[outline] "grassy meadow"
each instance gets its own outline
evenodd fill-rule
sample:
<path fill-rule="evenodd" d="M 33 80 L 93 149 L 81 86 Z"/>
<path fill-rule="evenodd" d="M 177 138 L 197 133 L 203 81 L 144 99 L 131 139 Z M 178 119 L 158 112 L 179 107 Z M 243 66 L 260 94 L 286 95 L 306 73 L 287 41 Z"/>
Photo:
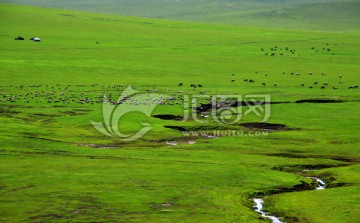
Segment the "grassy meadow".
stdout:
<path fill-rule="evenodd" d="M 215 1 L 205 0 L 128 0 L 104 0 L 100 1 L 94 0 L 79 1 L 69 0 L 56 1 L 40 0 L 0 0 L 0 2 L 54 8 L 84 11 L 122 15 L 185 21 L 193 21 L 220 24 L 226 24 L 246 26 L 267 27 L 282 29 L 323 31 L 344 32 L 353 32 L 358 33 L 359 29 L 360 18 L 358 14 L 360 7 L 359 1 L 355 0 L 288 0 L 284 1 L 276 0 L 219 0 Z"/>
<path fill-rule="evenodd" d="M 355 32 L 300 31 L 164 20 L 132 17 L 7 4 L 0 4 L 0 167 L 0 222 L 271 222 L 253 211 L 252 196 L 264 195 L 266 210 L 284 218 L 288 222 L 357 222 L 360 208 L 359 139 L 359 67 L 359 35 Z M 287 126 L 280 129 L 266 131 L 267 135 L 255 136 L 250 132 L 264 132 L 264 128 L 248 128 L 241 124 L 261 121 L 260 116 L 246 115 L 236 124 L 221 124 L 208 118 L 208 124 L 200 124 L 194 121 L 165 120 L 136 113 L 128 114 L 121 119 L 120 128 L 123 132 L 132 133 L 138 131 L 143 121 L 154 128 L 139 140 L 128 142 L 106 136 L 92 126 L 91 121 L 102 122 L 102 97 L 111 95 L 116 100 L 128 85 L 144 94 L 155 93 L 173 96 L 176 100 L 157 106 L 152 115 L 184 115 L 183 96 L 208 95 L 271 95 L 271 102 L 280 102 L 271 106 L 271 117 L 267 122 Z M 245 132 L 244 136 L 228 136 L 211 138 L 200 136 L 186 136 L 180 131 L 165 126 L 179 127 L 196 132 L 219 130 L 233 130 Z M 321 191 L 312 190 L 278 193 L 285 190 L 292 190 L 299 185 L 315 186 L 309 176 L 320 176 L 329 187 Z M 296 103 L 297 100 L 326 99 L 336 103 Z M 41 37 L 41 42 L 30 41 L 29 37 Z M 25 36 L 25 41 L 14 41 L 17 36 Z M 190 84 L 203 85 L 195 89 Z M 312 171 L 298 173 L 306 168 Z M 177 145 L 167 144 L 175 141 Z"/>

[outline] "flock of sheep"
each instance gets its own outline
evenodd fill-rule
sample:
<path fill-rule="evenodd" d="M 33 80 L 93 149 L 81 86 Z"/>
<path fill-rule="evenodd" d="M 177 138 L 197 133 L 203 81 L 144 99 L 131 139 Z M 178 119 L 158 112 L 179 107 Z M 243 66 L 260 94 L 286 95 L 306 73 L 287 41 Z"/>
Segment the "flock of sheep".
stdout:
<path fill-rule="evenodd" d="M 10 85 L 0 85 L 0 102 L 15 102 L 22 101 L 25 103 L 29 103 L 32 101 L 38 103 L 62 103 L 66 104 L 70 103 L 87 104 L 104 103 L 104 94 L 107 94 L 108 101 L 114 104 L 119 103 L 118 99 L 125 87 L 121 85 L 101 85 L 97 84 L 87 85 L 82 84 L 72 85 L 62 85 L 58 84 L 53 86 L 45 85 L 28 85 L 30 86 L 20 85 L 16 86 Z M 338 89 L 338 86 L 330 86 L 328 82 L 321 82 L 317 81 L 307 86 L 312 89 L 315 88 L 325 89 L 327 88 Z M 183 91 L 178 91 L 179 94 L 172 94 L 168 104 L 181 104 L 183 101 Z M 203 84 L 189 84 L 190 89 L 194 90 L 197 88 L 203 88 Z M 252 84 L 256 83 L 255 79 L 245 78 L 243 82 Z M 135 101 L 131 97 L 126 102 L 134 104 L 141 104 L 141 101 Z M 339 74 L 338 78 L 338 82 L 340 85 L 344 85 L 343 76 Z M 348 89 L 358 89 L 358 85 L 347 86 Z M 289 75 L 301 76 L 301 74 L 297 72 L 290 72 Z M 235 82 L 235 75 L 233 72 L 231 75 L 231 83 Z M 150 103 L 156 104 L 161 102 L 155 101 L 151 101 L 150 97 L 146 103 Z M 182 88 L 185 87 L 184 83 L 179 83 L 178 87 Z M 299 83 L 298 87 L 306 87 L 304 83 Z M 261 86 L 267 86 L 268 84 L 264 82 L 261 82 Z M 278 83 L 271 83 L 272 86 L 277 87 Z M 328 76 L 324 73 L 321 73 L 321 77 Z M 145 92 L 149 93 L 153 90 L 148 90 L 144 89 Z M 311 71 L 306 75 L 314 75 Z M 198 94 L 205 94 L 205 91 L 202 91 Z M 287 75 L 284 71 L 282 75 Z M 257 71 L 254 73 L 258 74 L 260 72 Z"/>
<path fill-rule="evenodd" d="M 46 85 L 28 85 L 30 86 L 20 85 L 16 86 L 10 85 L 0 85 L 0 103 L 5 102 L 16 103 L 20 102 L 27 103 L 44 103 L 67 104 L 73 103 L 80 104 L 88 104 L 92 105 L 98 103 L 109 102 L 112 104 L 118 104 L 123 103 L 136 105 L 145 104 L 143 105 L 156 104 L 164 104 L 163 98 L 158 98 L 152 97 L 150 93 L 164 93 L 164 95 L 169 95 L 167 105 L 181 104 L 183 101 L 183 96 L 180 92 L 179 94 L 170 93 L 166 90 L 159 92 L 159 90 L 145 90 L 144 97 L 139 98 L 135 97 L 123 98 L 118 100 L 124 89 L 124 86 L 120 85 L 101 85 L 97 84 L 87 85 L 82 84 L 72 85 L 62 85 L 58 84 L 54 86 Z M 104 98 L 105 93 L 107 98 Z M 18 93 L 11 93 L 16 92 Z"/>

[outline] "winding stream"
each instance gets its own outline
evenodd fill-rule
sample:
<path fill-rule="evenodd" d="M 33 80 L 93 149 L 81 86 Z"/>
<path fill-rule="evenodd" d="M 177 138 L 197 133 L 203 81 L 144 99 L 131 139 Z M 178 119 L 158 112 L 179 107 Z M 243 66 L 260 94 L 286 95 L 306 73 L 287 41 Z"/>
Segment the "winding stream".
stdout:
<path fill-rule="evenodd" d="M 256 212 L 260 214 L 264 217 L 272 220 L 272 223 L 286 223 L 282 221 L 281 222 L 280 217 L 278 217 L 266 214 L 263 210 L 263 202 L 264 202 L 262 198 L 253 198 L 252 201 L 255 202 L 255 206 L 253 206 Z M 326 185 L 324 181 L 323 182 L 320 178 L 314 177 L 308 177 L 310 178 L 317 181 L 318 183 L 317 188 L 316 186 L 315 190 L 320 190 L 325 189 Z"/>
<path fill-rule="evenodd" d="M 285 223 L 283 222 L 279 219 L 280 218 L 274 216 L 268 215 L 263 211 L 262 212 L 263 206 L 263 201 L 264 203 L 263 199 L 259 198 L 253 198 L 252 200 L 254 201 L 256 205 L 254 207 L 256 212 L 261 214 L 263 217 L 271 219 L 273 223 Z"/>
<path fill-rule="evenodd" d="M 320 178 L 314 177 L 308 177 L 315 180 L 318 182 L 318 187 L 317 185 L 316 190 L 320 190 L 325 189 L 326 185 L 324 181 L 323 182 Z"/>

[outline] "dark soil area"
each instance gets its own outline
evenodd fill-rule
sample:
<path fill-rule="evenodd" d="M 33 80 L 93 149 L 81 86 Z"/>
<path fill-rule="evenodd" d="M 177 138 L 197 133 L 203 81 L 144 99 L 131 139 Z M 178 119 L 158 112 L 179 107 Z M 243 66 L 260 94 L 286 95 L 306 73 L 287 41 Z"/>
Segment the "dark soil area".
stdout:
<path fill-rule="evenodd" d="M 181 116 L 177 116 L 168 114 L 164 114 L 162 115 L 153 115 L 152 117 L 164 120 L 174 120 L 179 121 L 183 120 L 183 117 Z"/>
<path fill-rule="evenodd" d="M 325 99 L 304 99 L 302 100 L 297 100 L 296 103 L 340 103 L 345 102 L 341 100 Z"/>
<path fill-rule="evenodd" d="M 277 124 L 261 122 L 248 122 L 250 123 L 245 123 L 239 124 L 242 126 L 251 129 L 257 129 L 274 130 L 292 130 L 285 125 L 283 124 Z"/>

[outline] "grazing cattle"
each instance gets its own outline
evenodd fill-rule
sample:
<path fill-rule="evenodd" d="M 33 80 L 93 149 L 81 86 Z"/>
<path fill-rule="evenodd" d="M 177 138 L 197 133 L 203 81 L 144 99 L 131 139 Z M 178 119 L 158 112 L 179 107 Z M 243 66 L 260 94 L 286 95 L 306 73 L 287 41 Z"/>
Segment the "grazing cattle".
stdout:
<path fill-rule="evenodd" d="M 355 89 L 358 89 L 359 86 L 357 85 L 352 87 Z"/>
<path fill-rule="evenodd" d="M 277 87 L 277 83 L 274 83 L 274 87 Z"/>
<path fill-rule="evenodd" d="M 297 73 L 295 74 L 298 76 L 301 74 Z"/>
<path fill-rule="evenodd" d="M 195 84 L 191 84 L 190 87 L 196 88 L 196 85 Z"/>
<path fill-rule="evenodd" d="M 183 85 L 183 83 L 180 83 L 177 85 L 182 87 Z"/>
<path fill-rule="evenodd" d="M 328 86 L 328 82 L 324 82 L 323 86 L 324 84 L 324 86 Z"/>
<path fill-rule="evenodd" d="M 19 36 L 14 39 L 16 40 L 24 40 L 24 37 L 20 36 Z"/>
<path fill-rule="evenodd" d="M 232 77 L 233 76 L 236 74 L 232 73 Z"/>
<path fill-rule="evenodd" d="M 39 39 L 41 38 L 37 38 L 37 37 L 33 39 L 33 41 L 38 42 L 42 41 Z"/>
<path fill-rule="evenodd" d="M 249 81 L 250 83 L 254 83 L 256 82 L 252 79 L 250 79 Z"/>
<path fill-rule="evenodd" d="M 354 87 L 353 86 L 349 86 L 348 89 L 353 89 Z"/>
<path fill-rule="evenodd" d="M 312 87 L 314 86 L 309 86 L 310 89 L 314 88 Z"/>
<path fill-rule="evenodd" d="M 261 51 L 264 51 L 264 48 L 261 48 Z"/>
<path fill-rule="evenodd" d="M 277 53 L 272 53 L 271 56 L 275 56 L 276 54 Z"/>
<path fill-rule="evenodd" d="M 235 82 L 235 79 L 232 79 L 231 82 Z"/>
<path fill-rule="evenodd" d="M 318 82 L 314 82 L 314 85 L 318 85 Z"/>
<path fill-rule="evenodd" d="M 248 82 L 248 79 L 244 79 L 244 82 Z"/>
<path fill-rule="evenodd" d="M 262 86 L 266 86 L 266 83 L 262 83 Z"/>
<path fill-rule="evenodd" d="M 339 89 L 337 87 L 333 87 L 333 89 Z"/>
<path fill-rule="evenodd" d="M 339 75 L 340 80 L 342 77 L 342 75 Z"/>
<path fill-rule="evenodd" d="M 198 87 L 200 88 L 204 87 L 200 84 L 198 84 Z"/>
<path fill-rule="evenodd" d="M 302 82 L 301 87 L 304 87 L 305 84 L 303 83 Z"/>
<path fill-rule="evenodd" d="M 320 89 L 325 89 L 325 86 L 321 86 Z"/>
<path fill-rule="evenodd" d="M 312 75 L 314 73 L 310 72 L 309 71 L 309 75 Z"/>
<path fill-rule="evenodd" d="M 343 84 L 342 80 L 341 82 L 340 80 L 339 84 Z"/>

